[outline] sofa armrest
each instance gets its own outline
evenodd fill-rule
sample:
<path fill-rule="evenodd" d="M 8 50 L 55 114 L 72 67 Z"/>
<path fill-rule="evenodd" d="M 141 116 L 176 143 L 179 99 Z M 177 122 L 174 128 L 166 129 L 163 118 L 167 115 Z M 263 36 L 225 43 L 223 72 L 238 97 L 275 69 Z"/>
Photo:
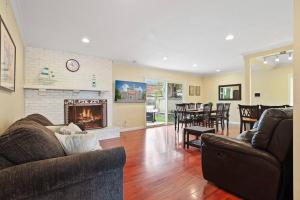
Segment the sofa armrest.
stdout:
<path fill-rule="evenodd" d="M 255 148 L 249 143 L 244 142 L 236 139 L 223 136 L 214 134 L 203 134 L 201 137 L 203 149 L 206 145 L 207 148 L 212 147 L 229 151 L 241 154 L 244 154 L 253 157 L 261 159 L 274 165 L 280 167 L 279 163 L 274 156 L 264 151 Z"/>
<path fill-rule="evenodd" d="M 104 175 L 109 172 L 118 169 L 122 171 L 126 161 L 125 149 L 122 147 L 106 150 L 100 150 L 79 154 L 44 160 L 27 163 L 4 169 L 0 171 L 0 182 L 1 188 L 0 195 L 0 199 L 21 199 L 36 196 L 62 188 L 100 176 Z"/>

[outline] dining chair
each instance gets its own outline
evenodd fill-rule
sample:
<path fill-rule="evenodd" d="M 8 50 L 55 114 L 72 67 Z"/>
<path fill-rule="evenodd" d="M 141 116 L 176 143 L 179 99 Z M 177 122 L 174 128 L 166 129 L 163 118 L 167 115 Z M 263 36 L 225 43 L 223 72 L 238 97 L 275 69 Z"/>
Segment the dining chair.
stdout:
<path fill-rule="evenodd" d="M 206 104 L 203 104 L 203 112 L 198 116 L 196 122 L 199 124 L 197 125 L 201 125 L 201 124 L 206 127 L 209 126 L 209 127 L 211 126 L 210 123 L 210 119 L 212 107 L 212 104 L 210 103 Z"/>
<path fill-rule="evenodd" d="M 252 129 L 253 126 L 258 119 L 259 117 L 259 105 L 240 105 L 239 103 L 240 121 L 240 133 L 242 133 L 244 126 L 244 132 L 246 129 L 246 125 L 248 124 L 250 125 L 250 129 Z"/>
<path fill-rule="evenodd" d="M 224 129 L 223 119 L 224 113 L 224 103 L 217 103 L 216 106 L 217 107 L 216 112 L 215 114 L 211 114 L 209 119 L 210 123 L 212 126 L 216 125 L 216 129 L 218 132 L 219 128 L 219 125 L 221 125 L 222 132 Z"/>
<path fill-rule="evenodd" d="M 195 103 L 187 103 L 187 108 L 190 109 L 196 109 L 196 107 Z"/>
<path fill-rule="evenodd" d="M 224 103 L 224 109 L 222 121 L 223 124 L 223 128 L 225 128 L 225 122 L 226 120 L 227 134 L 228 134 L 229 127 L 230 113 L 230 105 L 232 104 L 228 103 Z"/>
<path fill-rule="evenodd" d="M 179 131 L 179 121 L 182 121 L 183 117 L 183 112 L 185 112 L 186 108 L 186 104 L 184 103 L 179 103 L 181 104 L 176 104 L 175 107 L 176 111 L 175 109 L 175 132 L 176 130 Z"/>
<path fill-rule="evenodd" d="M 197 110 L 201 109 L 202 103 L 196 103 L 196 108 Z"/>

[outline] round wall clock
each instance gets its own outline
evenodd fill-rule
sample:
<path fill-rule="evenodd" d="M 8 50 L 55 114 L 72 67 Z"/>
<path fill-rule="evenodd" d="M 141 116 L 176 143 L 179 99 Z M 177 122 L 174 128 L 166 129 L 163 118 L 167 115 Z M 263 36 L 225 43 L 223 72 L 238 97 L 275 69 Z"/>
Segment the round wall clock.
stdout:
<path fill-rule="evenodd" d="M 74 59 L 69 59 L 66 63 L 66 67 L 69 71 L 74 72 L 78 71 L 80 67 L 80 65 L 78 61 Z"/>

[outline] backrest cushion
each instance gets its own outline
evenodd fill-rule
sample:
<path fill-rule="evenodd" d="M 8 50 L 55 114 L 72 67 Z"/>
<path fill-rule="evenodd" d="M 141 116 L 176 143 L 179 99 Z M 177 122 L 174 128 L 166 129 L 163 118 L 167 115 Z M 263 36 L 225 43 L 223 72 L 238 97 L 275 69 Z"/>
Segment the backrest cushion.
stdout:
<path fill-rule="evenodd" d="M 10 162 L 14 164 L 20 164 L 28 162 L 46 159 L 64 156 L 65 153 L 62 147 L 52 131 L 38 123 L 25 118 L 16 122 L 8 128 L 0 138 L 0 155 L 6 158 Z"/>
<path fill-rule="evenodd" d="M 0 170 L 4 169 L 5 168 L 13 166 L 14 164 L 7 160 L 7 159 L 0 155 Z"/>
<path fill-rule="evenodd" d="M 31 114 L 32 115 L 28 115 L 26 118 L 36 122 L 44 126 L 53 126 L 54 124 L 44 116 L 40 114 Z"/>
<path fill-rule="evenodd" d="M 251 142 L 253 147 L 261 149 L 266 150 L 272 137 L 273 133 L 280 122 L 285 119 L 292 119 L 293 117 L 293 110 L 289 108 L 287 109 L 273 108 L 275 109 L 269 109 L 264 112 L 258 122 L 257 131 L 254 135 Z"/>
<path fill-rule="evenodd" d="M 292 146 L 293 140 L 293 120 L 291 119 L 285 119 L 287 120 L 282 120 L 276 128 L 274 132 L 271 140 L 268 147 L 268 151 L 276 157 L 281 162 L 283 162 L 285 159 L 287 155 L 289 150 Z"/>

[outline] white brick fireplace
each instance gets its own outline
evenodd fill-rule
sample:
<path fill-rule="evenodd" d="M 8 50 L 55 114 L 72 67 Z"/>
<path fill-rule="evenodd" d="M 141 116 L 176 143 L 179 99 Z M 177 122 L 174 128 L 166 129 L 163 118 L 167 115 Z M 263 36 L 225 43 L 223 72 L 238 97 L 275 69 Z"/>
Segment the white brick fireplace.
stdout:
<path fill-rule="evenodd" d="M 112 61 L 96 57 L 90 56 L 80 55 L 72 53 L 28 47 L 27 46 L 25 54 L 25 84 L 24 88 L 25 92 L 25 114 L 39 113 L 44 115 L 50 119 L 54 124 L 64 124 L 64 99 L 107 99 L 107 122 L 108 126 L 112 126 Z M 39 75 L 43 67 L 47 67 L 55 73 L 54 83 L 49 85 L 40 84 Z M 76 72 L 71 72 L 66 69 L 66 61 L 70 59 L 76 59 L 80 64 L 80 69 Z M 94 76 L 96 80 L 96 87 L 92 87 L 92 79 Z"/>

